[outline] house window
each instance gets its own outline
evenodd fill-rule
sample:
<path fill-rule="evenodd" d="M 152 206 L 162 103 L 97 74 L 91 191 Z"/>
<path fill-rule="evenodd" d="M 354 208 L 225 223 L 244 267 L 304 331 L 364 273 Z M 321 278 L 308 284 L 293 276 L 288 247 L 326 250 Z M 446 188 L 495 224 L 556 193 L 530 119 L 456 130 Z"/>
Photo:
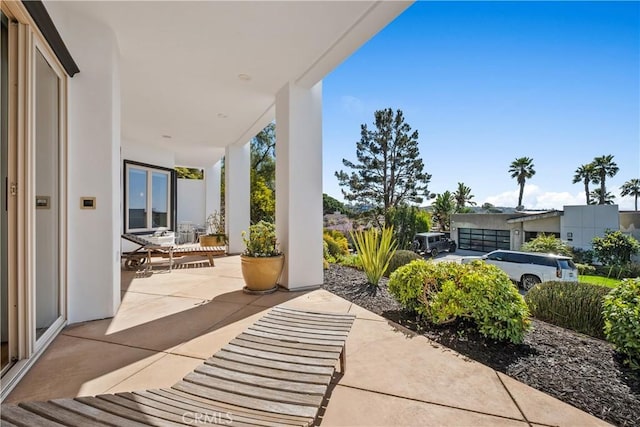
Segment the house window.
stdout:
<path fill-rule="evenodd" d="M 173 229 L 174 205 L 175 196 L 174 192 L 175 172 L 171 169 L 129 161 L 125 161 L 124 179 L 125 185 L 125 201 L 124 205 L 125 217 L 125 232 L 137 232 L 152 231 L 162 228 Z"/>

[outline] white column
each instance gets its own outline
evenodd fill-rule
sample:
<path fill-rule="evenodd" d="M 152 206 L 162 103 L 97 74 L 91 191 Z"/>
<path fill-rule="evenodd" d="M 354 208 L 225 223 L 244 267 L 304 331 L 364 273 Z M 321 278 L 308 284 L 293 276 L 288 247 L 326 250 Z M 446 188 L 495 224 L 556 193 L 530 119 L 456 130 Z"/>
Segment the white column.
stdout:
<path fill-rule="evenodd" d="M 285 265 L 280 284 L 290 290 L 300 290 L 319 286 L 323 283 L 322 196 L 322 82 L 309 89 L 289 83 L 280 90 L 276 97 L 276 227 L 281 249 L 285 254 Z"/>
<path fill-rule="evenodd" d="M 242 231 L 248 231 L 250 223 L 250 145 L 248 142 L 241 145 L 233 145 L 226 147 L 225 156 L 225 221 L 228 238 L 228 250 L 230 254 L 234 254 L 241 253 L 244 249 L 244 245 L 242 239 Z"/>
<path fill-rule="evenodd" d="M 220 203 L 221 197 L 221 167 L 222 161 L 218 161 L 217 163 L 209 167 L 205 171 L 205 218 L 214 211 L 220 212 L 221 207 Z"/>

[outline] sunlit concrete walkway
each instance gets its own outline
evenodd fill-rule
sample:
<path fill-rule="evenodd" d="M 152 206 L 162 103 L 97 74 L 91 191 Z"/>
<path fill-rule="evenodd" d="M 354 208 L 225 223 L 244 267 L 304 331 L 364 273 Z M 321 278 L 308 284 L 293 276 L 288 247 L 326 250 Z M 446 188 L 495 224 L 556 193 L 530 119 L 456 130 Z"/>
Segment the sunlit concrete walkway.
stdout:
<path fill-rule="evenodd" d="M 153 275 L 123 272 L 122 305 L 114 318 L 73 325 L 66 328 L 6 400 L 11 402 L 91 395 L 171 386 L 259 318 L 271 307 L 280 303 L 297 308 L 356 314 L 356 319 L 347 342 L 347 370 L 345 376 L 337 377 L 319 421 L 324 426 L 397 426 L 401 425 L 432 426 L 527 426 L 550 425 L 573 426 L 608 425 L 602 421 L 427 339 L 413 334 L 362 308 L 323 290 L 302 293 L 278 292 L 263 297 L 243 294 L 239 257 L 216 258 L 216 267 L 205 267 L 206 263 L 186 264 L 170 273 L 161 265 L 155 266 Z"/>

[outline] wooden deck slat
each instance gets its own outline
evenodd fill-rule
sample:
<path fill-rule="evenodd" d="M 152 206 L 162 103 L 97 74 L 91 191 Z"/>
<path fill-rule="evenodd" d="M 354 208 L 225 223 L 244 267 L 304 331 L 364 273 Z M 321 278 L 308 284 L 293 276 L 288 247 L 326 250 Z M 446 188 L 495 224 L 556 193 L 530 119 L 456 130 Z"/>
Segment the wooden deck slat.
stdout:
<path fill-rule="evenodd" d="M 143 392 L 122 393 L 116 394 L 136 402 L 150 406 L 180 415 L 188 414 L 187 421 L 191 421 L 196 413 L 211 420 L 219 420 L 218 424 L 227 424 L 230 420 L 236 423 L 245 423 L 269 427 L 280 427 L 284 423 L 280 420 L 275 418 L 270 420 L 265 417 L 260 418 L 259 416 L 251 417 L 242 414 L 238 412 L 231 413 L 228 409 L 217 406 L 212 400 L 206 407 L 194 405 L 190 403 L 185 398 L 169 398 L 159 394 L 142 391 Z"/>
<path fill-rule="evenodd" d="M 342 348 L 344 345 L 344 341 L 340 341 L 332 340 L 333 341 L 298 337 L 293 337 L 280 334 L 276 332 L 268 331 L 268 332 L 250 327 L 242 333 L 266 338 L 270 338 L 281 341 L 283 343 L 307 344 L 322 345 L 337 347 Z"/>
<path fill-rule="evenodd" d="M 283 380 L 279 378 L 272 378 L 248 374 L 242 372 L 234 371 L 218 367 L 206 365 L 201 365 L 193 372 L 195 373 L 218 378 L 226 379 L 240 383 L 251 384 L 262 387 L 269 388 L 286 390 L 300 393 L 313 394 L 322 396 L 326 391 L 327 387 L 323 385 L 308 383 Z"/>
<path fill-rule="evenodd" d="M 274 368 L 294 372 L 328 375 L 332 375 L 335 368 L 318 366 L 312 366 L 294 363 L 273 361 L 262 359 L 221 350 L 213 357 L 218 357 L 224 359 L 247 364 Z"/>
<path fill-rule="evenodd" d="M 179 425 L 179 424 L 163 419 L 161 419 L 142 413 L 139 411 L 130 409 L 96 397 L 78 397 L 74 399 L 89 406 L 92 406 L 98 409 L 135 421 L 145 424 L 161 427 L 167 427 Z"/>
<path fill-rule="evenodd" d="M 255 325 L 264 326 L 264 327 L 281 330 L 314 334 L 315 335 L 326 336 L 332 339 L 334 338 L 339 339 L 345 339 L 348 335 L 348 331 L 340 331 L 327 329 L 323 329 L 304 327 L 295 326 L 284 323 L 271 322 L 271 321 L 260 319 L 253 324 Z"/>
<path fill-rule="evenodd" d="M 346 324 L 338 324 L 340 325 L 330 324 L 325 322 L 321 323 L 310 321 L 312 322 L 303 322 L 299 320 L 291 318 L 287 318 L 282 316 L 278 316 L 267 314 L 260 319 L 260 321 L 265 321 L 270 323 L 281 324 L 291 326 L 300 327 L 304 327 L 312 329 L 326 330 L 341 331 L 350 331 L 350 326 Z"/>
<path fill-rule="evenodd" d="M 320 343 L 325 342 L 329 343 L 331 345 L 343 345 L 345 341 L 342 337 L 339 337 L 302 332 L 290 331 L 262 326 L 258 324 L 255 324 L 249 327 L 249 330 L 264 332 L 278 335 L 284 339 L 289 339 L 294 340 L 302 338 L 303 339 L 310 339 Z"/>
<path fill-rule="evenodd" d="M 184 423 L 182 417 L 170 412 L 144 405 L 118 395 L 113 395 L 106 394 L 102 395 L 96 396 L 96 398 L 127 408 L 134 411 L 139 412 L 145 416 L 156 418 L 173 422 L 180 424 Z"/>
<path fill-rule="evenodd" d="M 235 353 L 254 357 L 269 360 L 285 362 L 296 363 L 313 366 L 324 366 L 333 368 L 335 365 L 337 360 L 333 360 L 324 358 L 315 358 L 304 356 L 299 356 L 282 354 L 274 351 L 268 351 L 239 346 L 232 344 L 228 344 L 223 347 L 223 350 Z"/>
<path fill-rule="evenodd" d="M 355 319 L 355 315 L 346 313 L 340 313 L 318 312 L 294 309 L 283 306 L 277 306 L 273 307 L 273 311 L 277 312 L 294 314 L 301 315 L 306 317 L 330 320 L 350 320 Z"/>
<path fill-rule="evenodd" d="M 242 416 L 253 417 L 257 419 L 274 420 L 280 423 L 288 425 L 307 425 L 313 420 L 308 417 L 303 417 L 278 413 L 273 413 L 234 405 L 224 402 L 215 401 L 191 394 L 175 389 L 155 389 L 148 392 L 155 394 L 171 399 L 175 399 L 181 402 L 187 402 L 196 406 L 203 405 L 207 408 L 220 408 L 220 410 L 228 411 L 234 414 L 241 414 Z"/>
<path fill-rule="evenodd" d="M 0 427 L 21 427 L 14 424 L 6 420 L 2 419 L 0 419 Z"/>
<path fill-rule="evenodd" d="M 0 418 L 18 426 L 33 427 L 65 426 L 64 425 L 56 422 L 27 410 L 16 405 L 3 405 L 2 410 L 0 414 Z"/>
<path fill-rule="evenodd" d="M 300 356 L 312 357 L 326 359 L 332 359 L 337 360 L 339 356 L 340 352 L 332 352 L 312 350 L 299 349 L 287 347 L 283 347 L 270 344 L 266 344 L 238 338 L 234 338 L 230 343 L 239 346 L 246 347 L 258 350 L 272 351 L 281 354 Z"/>
<path fill-rule="evenodd" d="M 348 325 L 354 322 L 350 319 L 346 318 L 323 318 L 308 316 L 301 314 L 293 312 L 285 311 L 279 311 L 274 309 L 269 313 L 273 316 L 277 316 L 287 318 L 311 321 L 323 324 L 331 324 L 337 326 L 344 325 Z"/>
<path fill-rule="evenodd" d="M 234 370 L 245 373 L 271 377 L 272 378 L 279 378 L 285 380 L 302 381 L 308 383 L 328 385 L 331 379 L 331 374 L 320 374 L 293 372 L 287 370 L 275 369 L 268 367 L 252 365 L 242 362 L 238 362 L 215 357 L 207 360 L 203 366 L 215 366 L 231 370 Z"/>
<path fill-rule="evenodd" d="M 261 410 L 278 414 L 294 415 L 297 416 L 315 418 L 318 411 L 319 407 L 300 405 L 271 401 L 253 397 L 245 396 L 221 390 L 211 388 L 183 381 L 180 381 L 171 388 L 206 398 L 244 407 Z"/>
<path fill-rule="evenodd" d="M 49 402 L 24 402 L 19 404 L 20 407 L 43 417 L 58 421 L 65 425 L 83 427 L 93 427 L 109 425 L 89 418 L 75 412 L 66 409 Z"/>
<path fill-rule="evenodd" d="M 53 404 L 85 416 L 91 419 L 106 423 L 113 426 L 132 427 L 148 427 L 148 424 L 141 423 L 130 419 L 119 416 L 83 403 L 73 399 L 67 398 L 69 399 L 57 399 L 49 401 Z"/>
<path fill-rule="evenodd" d="M 240 339 L 281 347 L 296 349 L 340 353 L 344 344 L 333 346 L 321 344 L 312 344 L 289 341 L 284 341 L 280 339 L 267 337 L 260 335 L 256 335 L 246 331 L 236 337 Z"/>
<path fill-rule="evenodd" d="M 213 389 L 224 391 L 262 400 L 290 404 L 311 406 L 315 406 L 319 407 L 322 401 L 322 395 L 309 395 L 301 393 L 292 392 L 282 389 L 267 389 L 257 385 L 246 384 L 224 379 L 211 377 L 197 373 L 190 373 L 185 377 L 183 381 L 193 383 Z"/>

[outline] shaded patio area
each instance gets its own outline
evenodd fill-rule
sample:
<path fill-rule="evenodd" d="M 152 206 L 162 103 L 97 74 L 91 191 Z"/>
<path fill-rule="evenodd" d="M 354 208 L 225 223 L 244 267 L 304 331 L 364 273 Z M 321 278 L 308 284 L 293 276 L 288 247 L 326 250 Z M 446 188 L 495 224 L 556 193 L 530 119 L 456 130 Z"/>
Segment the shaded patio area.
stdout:
<path fill-rule="evenodd" d="M 162 261 L 157 262 L 151 275 L 127 271 L 122 272 L 122 303 L 115 317 L 68 326 L 55 340 L 28 374 L 6 399 L 4 403 L 91 395 L 171 386 L 240 333 L 272 307 L 279 304 L 300 309 L 356 314 L 356 319 L 347 341 L 347 370 L 344 376 L 336 375 L 319 421 L 322 426 L 387 425 L 492 425 L 607 425 L 598 419 L 398 326 L 377 315 L 323 290 L 304 292 L 278 292 L 263 296 L 243 294 L 239 256 L 216 258 L 214 268 L 200 262 L 184 263 L 169 273 Z"/>

